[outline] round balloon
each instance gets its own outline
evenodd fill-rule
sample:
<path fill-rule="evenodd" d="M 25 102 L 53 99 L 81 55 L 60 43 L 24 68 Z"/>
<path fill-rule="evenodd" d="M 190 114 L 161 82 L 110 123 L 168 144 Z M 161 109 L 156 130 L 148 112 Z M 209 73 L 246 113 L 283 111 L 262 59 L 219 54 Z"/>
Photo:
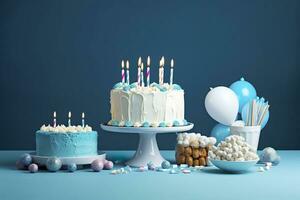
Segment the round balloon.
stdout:
<path fill-rule="evenodd" d="M 222 124 L 227 125 L 231 125 L 235 120 L 237 116 L 238 112 L 239 104 L 238 99 L 235 93 L 230 89 L 226 87 L 222 86 L 219 86 L 210 90 L 206 96 L 205 101 L 205 107 L 208 113 L 213 119 Z"/>
<path fill-rule="evenodd" d="M 215 137 L 217 141 L 216 145 L 222 141 L 224 141 L 226 137 L 230 135 L 230 127 L 228 126 L 226 126 L 222 124 L 218 124 L 216 125 L 215 125 L 211 131 L 211 137 Z"/>
<path fill-rule="evenodd" d="M 246 123 L 247 118 L 247 114 L 249 107 L 250 102 L 248 102 L 242 109 L 241 115 L 244 122 L 245 121 Z M 263 129 L 266 125 L 269 119 L 269 109 L 265 115 L 264 119 L 262 121 L 261 125 L 261 129 Z"/>
<path fill-rule="evenodd" d="M 243 112 L 242 111 L 243 106 L 247 103 L 253 99 L 255 99 L 257 94 L 256 91 L 256 90 L 252 84 L 247 81 L 244 80 L 244 78 L 239 79 L 241 80 L 235 82 L 230 85 L 230 89 L 231 89 L 234 91 L 238 98 L 239 102 L 239 113 Z"/>

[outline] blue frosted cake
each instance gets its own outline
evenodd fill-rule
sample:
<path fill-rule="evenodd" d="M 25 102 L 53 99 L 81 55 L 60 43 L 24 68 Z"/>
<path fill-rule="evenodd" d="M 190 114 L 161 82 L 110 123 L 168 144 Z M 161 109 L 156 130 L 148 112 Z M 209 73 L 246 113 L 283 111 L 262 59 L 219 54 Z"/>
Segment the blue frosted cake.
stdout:
<path fill-rule="evenodd" d="M 36 154 L 40 156 L 46 156 L 67 157 L 71 157 L 86 156 L 97 155 L 97 147 L 98 135 L 96 131 L 93 131 L 91 127 L 87 126 L 84 127 L 80 126 L 67 126 L 61 125 L 53 127 L 49 125 L 47 126 L 43 125 L 36 133 Z"/>

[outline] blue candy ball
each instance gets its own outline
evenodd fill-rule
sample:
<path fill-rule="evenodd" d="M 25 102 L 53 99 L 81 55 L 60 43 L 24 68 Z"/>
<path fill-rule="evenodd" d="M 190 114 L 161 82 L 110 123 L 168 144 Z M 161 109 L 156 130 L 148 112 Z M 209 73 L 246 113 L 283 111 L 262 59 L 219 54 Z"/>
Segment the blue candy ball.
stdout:
<path fill-rule="evenodd" d="M 126 127 L 132 127 L 133 125 L 134 124 L 130 121 L 126 121 L 125 124 Z"/>
<path fill-rule="evenodd" d="M 30 164 L 28 168 L 28 170 L 32 173 L 36 173 L 38 170 L 38 165 L 33 163 L 34 164 Z"/>
<path fill-rule="evenodd" d="M 91 167 L 93 171 L 98 172 L 99 172 L 104 168 L 104 164 L 102 160 L 98 159 L 94 160 L 91 164 Z"/>
<path fill-rule="evenodd" d="M 161 167 L 164 169 L 169 169 L 171 166 L 170 162 L 165 160 L 165 161 L 162 162 Z"/>
<path fill-rule="evenodd" d="M 46 164 L 47 169 L 52 172 L 55 172 L 61 169 L 62 165 L 62 163 L 60 159 L 56 157 L 50 157 L 52 158 L 48 158 Z"/>
<path fill-rule="evenodd" d="M 234 91 L 238 98 L 239 102 L 239 113 L 241 113 L 243 108 L 245 104 L 252 100 L 256 98 L 257 95 L 256 90 L 252 84 L 247 81 L 244 80 L 244 78 L 239 79 L 241 80 L 235 82 L 230 85 L 230 89 Z"/>
<path fill-rule="evenodd" d="M 23 165 L 28 166 L 32 163 L 32 158 L 30 154 L 26 153 L 27 154 L 23 154 L 20 159 L 20 161 Z"/>
<path fill-rule="evenodd" d="M 142 127 L 150 127 L 150 123 L 148 122 L 144 122 L 142 125 Z"/>
<path fill-rule="evenodd" d="M 183 123 L 184 126 L 188 125 L 187 119 L 186 121 L 184 118 Z"/>
<path fill-rule="evenodd" d="M 166 127 L 166 123 L 165 122 L 161 122 L 159 125 L 159 127 Z"/>
<path fill-rule="evenodd" d="M 77 169 L 77 165 L 74 163 L 72 163 L 67 166 L 67 170 L 70 172 L 75 172 Z"/>
<path fill-rule="evenodd" d="M 173 122 L 173 126 L 177 127 L 180 126 L 180 122 L 176 120 Z"/>

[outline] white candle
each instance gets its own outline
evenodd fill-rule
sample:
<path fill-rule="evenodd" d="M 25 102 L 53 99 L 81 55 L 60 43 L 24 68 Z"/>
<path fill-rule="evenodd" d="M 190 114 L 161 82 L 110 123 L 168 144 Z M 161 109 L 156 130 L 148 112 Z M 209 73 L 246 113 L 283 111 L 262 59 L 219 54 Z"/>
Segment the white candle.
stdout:
<path fill-rule="evenodd" d="M 53 122 L 53 127 L 56 127 L 56 111 L 54 111 L 53 116 L 54 117 Z"/>
<path fill-rule="evenodd" d="M 148 55 L 147 60 L 147 69 L 146 73 L 147 83 L 147 87 L 151 86 L 150 85 L 150 58 Z"/>
<path fill-rule="evenodd" d="M 85 113 L 83 111 L 82 116 L 82 127 L 85 127 Z"/>
<path fill-rule="evenodd" d="M 145 64 L 141 63 L 141 86 L 144 87 L 144 75 L 143 68 L 144 70 L 144 65 Z"/>
<path fill-rule="evenodd" d="M 130 84 L 129 73 L 129 62 L 127 59 L 126 64 L 126 70 L 127 82 L 128 86 Z"/>
<path fill-rule="evenodd" d="M 121 64 L 122 70 L 122 74 L 121 72 L 122 78 L 122 84 L 126 83 L 125 82 L 125 73 L 124 66 L 125 68 L 124 60 L 122 60 Z"/>
<path fill-rule="evenodd" d="M 172 58 L 171 63 L 170 76 L 170 85 L 173 85 L 173 69 L 174 65 L 174 61 Z"/>
<path fill-rule="evenodd" d="M 142 59 L 143 58 L 139 57 L 138 62 L 138 67 L 137 82 L 138 86 L 141 86 L 141 69 Z"/>
<path fill-rule="evenodd" d="M 71 112 L 69 112 L 68 115 L 68 126 L 71 126 Z"/>

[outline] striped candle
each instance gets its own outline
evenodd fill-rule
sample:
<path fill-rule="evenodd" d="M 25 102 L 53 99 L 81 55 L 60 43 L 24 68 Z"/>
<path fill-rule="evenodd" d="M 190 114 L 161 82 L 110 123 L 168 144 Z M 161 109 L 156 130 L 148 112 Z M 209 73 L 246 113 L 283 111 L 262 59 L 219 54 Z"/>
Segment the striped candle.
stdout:
<path fill-rule="evenodd" d="M 124 61 L 123 59 L 121 63 L 122 71 L 122 84 L 126 83 L 125 82 L 125 72 L 124 68 L 125 66 Z"/>
<path fill-rule="evenodd" d="M 150 85 L 150 58 L 148 55 L 147 60 L 147 68 L 146 75 L 147 83 L 147 87 L 151 86 Z"/>
<path fill-rule="evenodd" d="M 141 63 L 141 86 L 144 87 L 144 71 L 143 73 L 144 69 L 144 65 L 145 64 Z"/>
<path fill-rule="evenodd" d="M 68 115 L 68 126 L 71 126 L 71 112 L 69 112 Z"/>
<path fill-rule="evenodd" d="M 81 124 L 83 128 L 85 126 L 84 117 L 85 117 L 84 112 L 81 114 Z"/>
<path fill-rule="evenodd" d="M 126 73 L 127 83 L 129 86 L 130 82 L 129 76 L 130 78 L 129 73 L 129 62 L 127 59 L 126 64 Z"/>
<path fill-rule="evenodd" d="M 174 61 L 172 58 L 171 63 L 170 76 L 170 85 L 173 85 L 173 69 L 174 65 Z"/>
<path fill-rule="evenodd" d="M 163 85 L 164 81 L 164 64 L 165 62 L 164 55 L 161 59 L 160 66 L 160 84 Z"/>

